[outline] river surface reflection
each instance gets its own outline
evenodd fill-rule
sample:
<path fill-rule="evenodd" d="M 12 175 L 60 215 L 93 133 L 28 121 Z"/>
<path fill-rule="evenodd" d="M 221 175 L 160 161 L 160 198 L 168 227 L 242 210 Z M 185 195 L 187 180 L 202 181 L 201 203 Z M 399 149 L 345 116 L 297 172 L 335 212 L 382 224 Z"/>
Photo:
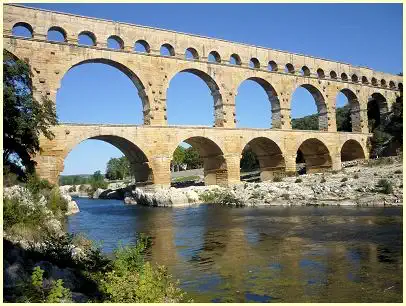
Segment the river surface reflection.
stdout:
<path fill-rule="evenodd" d="M 145 233 L 153 238 L 153 243 L 149 256 L 151 261 L 168 266 L 171 275 L 180 280 L 182 286 L 196 302 L 402 302 L 402 208 L 286 207 L 260 208 L 232 208 L 207 205 L 185 208 L 155 208 L 124 205 L 122 201 L 110 200 L 92 200 L 81 198 L 77 200 L 81 213 L 69 217 L 68 226 L 70 232 L 82 232 L 91 239 L 102 242 L 103 251 L 109 253 L 120 244 L 133 244 L 137 233 Z"/>

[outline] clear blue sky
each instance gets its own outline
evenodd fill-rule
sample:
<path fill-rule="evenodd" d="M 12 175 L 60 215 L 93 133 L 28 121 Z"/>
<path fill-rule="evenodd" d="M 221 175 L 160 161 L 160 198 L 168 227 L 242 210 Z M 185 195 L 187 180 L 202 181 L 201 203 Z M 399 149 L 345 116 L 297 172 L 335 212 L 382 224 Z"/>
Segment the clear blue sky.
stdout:
<path fill-rule="evenodd" d="M 402 71 L 402 25 L 403 17 L 401 4 L 26 4 L 28 6 L 156 27 L 213 37 L 310 55 L 349 63 L 354 65 L 367 66 L 376 70 L 395 74 Z M 70 70 L 64 77 L 57 98 L 57 112 L 61 122 L 112 123 L 142 124 L 142 112 L 141 103 L 136 90 L 128 78 L 116 69 L 102 64 L 86 64 Z M 213 125 L 213 101 L 208 88 L 199 78 L 187 73 L 180 73 L 171 81 L 167 96 L 169 124 L 190 124 Z M 270 104 L 264 91 L 256 84 L 247 80 L 239 87 L 236 102 L 237 125 L 241 127 L 271 127 Z M 89 140 L 77 146 L 67 157 L 63 174 L 92 173 L 97 170 L 104 172 L 108 158 L 122 156 L 121 152 L 112 146 L 101 141 Z M 300 88 L 295 91 L 292 102 L 292 117 L 300 117 L 317 112 L 313 97 L 304 89 Z M 338 107 L 347 103 L 345 97 L 338 96 Z"/>

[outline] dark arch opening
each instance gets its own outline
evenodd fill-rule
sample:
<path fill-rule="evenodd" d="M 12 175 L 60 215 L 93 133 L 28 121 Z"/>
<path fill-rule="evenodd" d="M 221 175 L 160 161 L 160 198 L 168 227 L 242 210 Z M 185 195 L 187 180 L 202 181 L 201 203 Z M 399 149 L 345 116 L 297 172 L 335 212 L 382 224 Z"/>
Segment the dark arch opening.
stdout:
<path fill-rule="evenodd" d="M 82 31 L 78 36 L 78 44 L 81 45 L 96 46 L 96 37 L 92 32 L 86 31 Z"/>
<path fill-rule="evenodd" d="M 372 94 L 368 101 L 367 108 L 368 123 L 369 131 L 372 132 L 385 120 L 388 112 L 388 107 L 387 102 L 385 98 L 382 94 L 378 93 L 373 93 L 375 94 Z"/>
<path fill-rule="evenodd" d="M 377 80 L 374 76 L 371 80 L 371 84 L 374 86 L 377 86 L 378 84 Z"/>
<path fill-rule="evenodd" d="M 252 77 L 243 81 L 238 88 L 238 93 L 236 97 L 236 111 L 237 127 L 269 128 L 272 124 L 272 128 L 281 128 L 282 124 L 282 120 L 280 112 L 280 102 L 277 93 L 272 85 L 264 79 L 256 77 Z M 270 109 L 272 113 L 272 116 L 269 111 Z M 270 123 L 270 118 L 272 118 L 271 124 Z"/>
<path fill-rule="evenodd" d="M 234 54 L 233 53 L 230 57 L 230 64 L 233 65 L 241 65 L 241 60 L 239 56 L 240 55 Z"/>
<path fill-rule="evenodd" d="M 95 59 L 87 60 L 74 64 L 63 77 L 60 89 L 57 94 L 56 104 L 60 119 L 70 122 L 74 121 L 78 122 L 95 123 L 112 123 L 141 124 L 143 119 L 144 124 L 150 124 L 149 107 L 149 100 L 144 89 L 144 85 L 135 73 L 127 67 L 120 63 L 111 60 L 98 58 L 100 59 Z M 114 82 L 110 82 L 113 78 Z"/>
<path fill-rule="evenodd" d="M 382 87 L 386 87 L 387 86 L 386 81 L 387 80 L 382 79 L 381 81 L 381 85 Z"/>
<path fill-rule="evenodd" d="M 143 40 L 139 40 L 135 42 L 134 47 L 134 51 L 144 53 L 150 53 L 150 47 L 147 41 Z"/>
<path fill-rule="evenodd" d="M 12 29 L 12 35 L 15 36 L 23 37 L 28 38 L 32 38 L 34 32 L 32 27 L 30 24 L 23 22 L 19 22 L 15 24 Z"/>
<path fill-rule="evenodd" d="M 356 141 L 351 139 L 346 141 L 343 145 L 341 149 L 341 161 L 343 162 L 348 161 L 361 159 L 365 159 L 365 157 L 363 149 L 361 145 Z"/>
<path fill-rule="evenodd" d="M 310 70 L 307 66 L 303 66 L 300 72 L 302 74 L 300 75 L 306 76 L 310 76 Z"/>
<path fill-rule="evenodd" d="M 400 83 L 399 82 L 398 87 L 401 92 L 402 95 L 403 89 L 403 85 L 404 84 Z"/>
<path fill-rule="evenodd" d="M 351 77 L 352 82 L 357 83 L 358 81 L 359 80 L 357 75 L 355 74 L 354 73 Z"/>
<path fill-rule="evenodd" d="M 331 79 L 337 79 L 337 73 L 335 71 L 331 71 L 330 74 Z"/>
<path fill-rule="evenodd" d="M 341 75 L 341 79 L 344 81 L 348 81 L 348 77 L 346 73 L 342 73 Z"/>
<path fill-rule="evenodd" d="M 115 178 L 111 176 L 112 172 L 106 173 L 109 158 L 120 158 L 123 154 L 127 160 L 124 164 L 125 168 L 123 171 L 124 173 L 129 175 L 132 182 L 137 186 L 143 186 L 153 184 L 153 172 L 150 166 L 147 158 L 143 151 L 136 145 L 123 137 L 112 135 L 100 135 L 87 138 L 83 140 L 78 144 L 71 148 L 65 157 L 64 161 L 65 167 L 62 175 L 74 171 L 78 174 L 86 173 L 91 175 L 96 169 L 107 174 L 107 178 L 113 179 Z M 90 152 L 94 152 L 98 151 L 98 157 L 90 160 L 85 158 Z M 87 167 L 87 169 L 78 169 L 76 164 L 78 160 L 86 160 L 86 163 L 78 166 L 83 167 Z M 106 142 L 116 149 L 106 147 Z M 129 177 L 124 178 L 129 180 Z"/>
<path fill-rule="evenodd" d="M 227 165 L 222 151 L 218 145 L 213 141 L 207 138 L 199 136 L 195 136 L 182 141 L 192 147 L 199 154 L 198 160 L 200 161 L 200 165 L 203 165 L 204 181 L 205 185 L 215 185 L 226 186 L 228 182 L 228 178 Z M 173 157 L 177 149 L 179 151 L 179 145 L 172 154 Z"/>
<path fill-rule="evenodd" d="M 217 84 L 213 78 L 203 71 L 195 69 L 185 69 L 174 75 L 170 81 L 167 91 L 167 114 L 169 124 L 187 124 L 213 126 L 213 116 L 215 126 L 222 126 L 222 120 L 223 116 L 222 109 L 222 97 Z"/>
<path fill-rule="evenodd" d="M 63 28 L 56 26 L 52 26 L 54 27 L 49 28 L 47 35 L 47 39 L 50 41 L 66 42 L 67 41 L 67 37 L 66 32 Z"/>
<path fill-rule="evenodd" d="M 291 73 L 293 74 L 295 72 L 294 67 L 291 63 L 287 63 L 289 64 L 286 64 L 285 68 L 285 72 L 287 73 Z"/>
<path fill-rule="evenodd" d="M 389 86 L 392 90 L 393 89 L 396 87 L 394 82 L 392 81 L 389 82 Z"/>
<path fill-rule="evenodd" d="M 107 47 L 111 49 L 115 49 L 120 50 L 124 49 L 124 43 L 122 39 L 119 36 L 113 35 L 107 39 Z"/>
<path fill-rule="evenodd" d="M 309 84 L 302 84 L 293 93 L 291 99 L 291 113 L 292 121 L 291 119 L 292 129 L 307 130 L 327 130 L 328 128 L 327 107 L 323 95 L 317 88 Z"/>
<path fill-rule="evenodd" d="M 249 63 L 249 67 L 255 69 L 259 69 L 260 67 L 260 63 L 258 59 L 256 58 L 251 58 L 250 62 Z"/>
<path fill-rule="evenodd" d="M 360 105 L 357 97 L 354 92 L 349 89 L 345 88 L 340 91 L 336 98 L 336 117 L 337 131 L 351 132 L 361 132 L 363 123 L 361 121 L 360 109 Z"/>
<path fill-rule="evenodd" d="M 325 78 L 325 74 L 323 70 L 320 68 L 317 70 L 317 74 L 319 78 Z"/>
<path fill-rule="evenodd" d="M 197 53 L 196 49 L 192 48 L 187 48 L 185 52 L 185 58 L 191 60 L 198 60 L 199 58 L 198 51 Z"/>
<path fill-rule="evenodd" d="M 221 63 L 221 58 L 219 53 L 215 51 L 211 51 L 208 56 L 208 61 L 211 62 Z"/>
<path fill-rule="evenodd" d="M 285 176 L 285 161 L 281 150 L 275 142 L 265 137 L 259 137 L 253 139 L 247 143 L 243 150 L 240 164 L 241 172 L 250 172 L 259 170 L 260 174 L 260 180 L 263 181 L 271 180 L 276 177 Z"/>
<path fill-rule="evenodd" d="M 278 69 L 278 67 L 275 61 L 269 61 L 268 66 L 268 70 L 273 71 L 277 71 Z"/>
<path fill-rule="evenodd" d="M 363 76 L 362 79 L 362 83 L 364 84 L 368 84 L 369 83 L 367 77 Z"/>
<path fill-rule="evenodd" d="M 173 47 L 173 46 L 168 43 L 166 43 L 162 45 L 160 49 L 160 55 L 163 56 L 175 56 L 175 51 Z"/>
<path fill-rule="evenodd" d="M 311 173 L 324 172 L 332 168 L 332 162 L 330 154 L 328 149 L 325 144 L 321 141 L 315 138 L 311 138 L 306 140 L 302 143 L 298 149 L 296 161 L 299 165 L 298 166 L 299 170 L 299 174 L 307 173 Z"/>

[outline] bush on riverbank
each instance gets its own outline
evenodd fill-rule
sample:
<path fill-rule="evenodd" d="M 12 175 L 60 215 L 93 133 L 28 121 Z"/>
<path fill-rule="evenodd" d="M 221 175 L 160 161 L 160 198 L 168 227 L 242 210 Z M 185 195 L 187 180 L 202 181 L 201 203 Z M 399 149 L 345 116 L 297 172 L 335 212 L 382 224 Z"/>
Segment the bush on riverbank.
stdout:
<path fill-rule="evenodd" d="M 218 189 L 213 189 L 215 190 L 209 190 L 205 191 L 199 195 L 199 199 L 203 202 L 206 203 L 210 203 L 223 205 L 240 206 L 244 206 L 245 204 L 231 192 L 226 190 L 222 191 Z"/>

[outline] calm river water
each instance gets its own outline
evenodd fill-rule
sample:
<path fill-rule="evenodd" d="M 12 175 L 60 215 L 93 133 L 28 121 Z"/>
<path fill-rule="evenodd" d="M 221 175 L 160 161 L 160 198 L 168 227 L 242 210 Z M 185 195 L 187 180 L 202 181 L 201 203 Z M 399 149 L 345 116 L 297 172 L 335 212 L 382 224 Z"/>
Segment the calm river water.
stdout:
<path fill-rule="evenodd" d="M 233 208 L 205 205 L 187 208 L 155 208 L 124 205 L 122 201 L 110 200 L 92 200 L 80 198 L 76 200 L 80 208 L 80 213 L 69 217 L 68 226 L 70 232 L 82 232 L 88 237 L 102 243 L 103 250 L 108 254 L 120 244 L 133 244 L 137 233 L 146 233 L 154 239 L 149 260 L 167 266 L 174 277 L 180 280 L 182 286 L 196 302 L 402 302 L 402 208 L 290 207 L 258 208 Z"/>

